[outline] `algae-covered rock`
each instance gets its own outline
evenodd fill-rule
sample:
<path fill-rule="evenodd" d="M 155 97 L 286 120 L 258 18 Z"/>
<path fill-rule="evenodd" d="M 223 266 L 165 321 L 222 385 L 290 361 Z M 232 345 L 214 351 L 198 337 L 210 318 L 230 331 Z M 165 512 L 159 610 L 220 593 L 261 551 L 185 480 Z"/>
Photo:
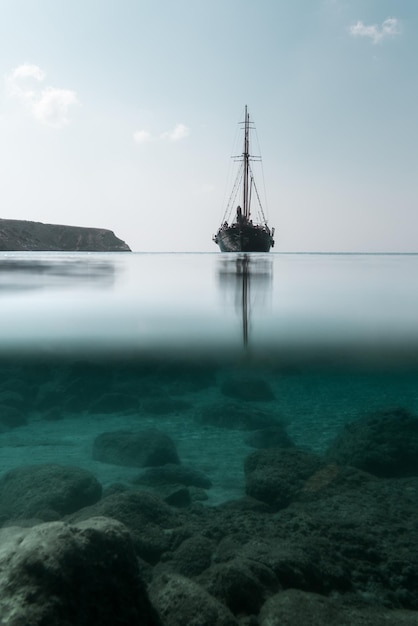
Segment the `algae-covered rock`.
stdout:
<path fill-rule="evenodd" d="M 332 460 L 338 463 L 353 466 L 380 477 L 395 477 L 418 476 L 418 418 L 402 408 L 396 408 L 377 412 L 370 414 L 359 420 L 346 425 L 338 436 L 331 444 L 326 455 Z"/>
<path fill-rule="evenodd" d="M 102 492 L 102 486 L 91 472 L 77 467 L 54 464 L 41 464 L 21 467 L 9 471 L 0 478 L 0 509 L 2 517 L 8 519 L 34 518 L 45 519 L 51 519 L 51 516 L 60 516 L 72 513 L 99 500 Z"/>
<path fill-rule="evenodd" d="M 315 454 L 295 448 L 271 448 L 259 450 L 246 457 L 244 468 L 246 481 L 246 494 L 266 503 L 277 509 L 283 508 L 296 498 L 303 488 L 308 478 L 324 466 L 324 461 Z"/>
<path fill-rule="evenodd" d="M 2 626 L 84 626 L 96 624 L 103 626 L 156 626 L 160 623 L 148 597 L 145 586 L 140 577 L 137 561 L 129 533 L 123 525 L 112 519 L 96 518 L 76 525 L 70 525 L 60 522 L 41 524 L 30 529 L 14 527 L 0 530 L 0 622 Z"/>
<path fill-rule="evenodd" d="M 156 609 L 164 626 L 238 626 L 238 622 L 227 608 L 206 591 L 203 587 L 191 580 L 180 575 L 166 573 L 153 580 L 149 589 L 151 601 Z"/>
<path fill-rule="evenodd" d="M 137 432 L 122 431 L 106 432 L 96 437 L 93 446 L 93 459 L 103 462 L 117 465 L 137 467 L 158 466 L 170 463 L 178 464 L 179 460 L 175 445 L 170 437 L 157 429 L 150 429 Z"/>

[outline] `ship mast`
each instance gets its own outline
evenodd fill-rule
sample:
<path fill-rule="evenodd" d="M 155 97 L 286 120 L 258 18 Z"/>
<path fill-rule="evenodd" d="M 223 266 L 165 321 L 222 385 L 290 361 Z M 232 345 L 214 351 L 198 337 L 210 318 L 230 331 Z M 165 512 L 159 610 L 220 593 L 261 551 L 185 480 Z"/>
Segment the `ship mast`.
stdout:
<path fill-rule="evenodd" d="M 249 198 L 249 131 L 249 116 L 246 104 L 245 109 L 245 119 L 244 126 L 245 130 L 244 137 L 244 148 L 243 157 L 244 167 L 243 190 L 243 214 L 245 219 L 249 220 L 250 213 Z"/>

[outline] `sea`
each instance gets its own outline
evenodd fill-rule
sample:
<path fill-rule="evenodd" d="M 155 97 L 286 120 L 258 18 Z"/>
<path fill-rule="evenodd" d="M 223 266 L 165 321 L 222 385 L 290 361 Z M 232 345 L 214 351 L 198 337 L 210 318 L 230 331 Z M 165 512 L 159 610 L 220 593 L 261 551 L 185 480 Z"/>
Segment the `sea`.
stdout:
<path fill-rule="evenodd" d="M 245 496 L 244 460 L 254 449 L 248 442 L 248 427 L 242 414 L 252 415 L 251 429 L 257 428 L 257 415 L 269 414 L 283 424 L 290 439 L 300 448 L 323 454 L 345 425 L 373 412 L 402 409 L 418 415 L 418 254 L 324 254 L 118 253 L 2 252 L 0 258 L 0 478 L 12 469 L 33 464 L 55 463 L 80 467 L 93 473 L 105 489 L 117 483 L 131 487 L 139 467 L 107 463 L 93 458 L 93 444 L 100 434 L 119 431 L 133 432 L 154 428 L 168 435 L 175 444 L 181 463 L 204 473 L 213 482 L 206 494 L 205 506 L 215 506 Z"/>

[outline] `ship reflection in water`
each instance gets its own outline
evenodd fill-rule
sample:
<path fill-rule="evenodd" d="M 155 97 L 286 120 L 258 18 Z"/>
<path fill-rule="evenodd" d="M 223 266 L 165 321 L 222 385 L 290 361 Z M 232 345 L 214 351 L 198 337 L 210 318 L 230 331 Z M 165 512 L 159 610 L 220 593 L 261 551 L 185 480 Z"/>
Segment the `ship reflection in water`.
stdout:
<path fill-rule="evenodd" d="M 227 301 L 232 296 L 234 305 L 241 318 L 243 347 L 247 350 L 249 346 L 249 333 L 251 325 L 251 314 L 254 307 L 266 308 L 271 296 L 273 271 L 271 258 L 264 255 L 237 254 L 232 257 L 223 257 L 220 261 L 218 271 L 219 284 L 223 295 Z"/>

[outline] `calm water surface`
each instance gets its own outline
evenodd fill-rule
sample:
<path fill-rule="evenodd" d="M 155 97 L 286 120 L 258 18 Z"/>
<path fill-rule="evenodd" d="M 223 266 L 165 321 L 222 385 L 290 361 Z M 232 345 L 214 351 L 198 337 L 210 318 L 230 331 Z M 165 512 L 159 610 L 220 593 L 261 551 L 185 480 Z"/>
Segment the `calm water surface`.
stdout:
<path fill-rule="evenodd" d="M 0 259 L 0 349 L 51 350 L 59 353 L 95 350 L 120 352 L 153 353 L 157 351 L 211 353 L 226 358 L 242 349 L 244 343 L 254 356 L 272 352 L 277 359 L 290 351 L 331 348 L 368 349 L 410 348 L 418 343 L 418 255 L 372 255 L 258 254 L 243 256 L 212 254 L 3 253 Z"/>

